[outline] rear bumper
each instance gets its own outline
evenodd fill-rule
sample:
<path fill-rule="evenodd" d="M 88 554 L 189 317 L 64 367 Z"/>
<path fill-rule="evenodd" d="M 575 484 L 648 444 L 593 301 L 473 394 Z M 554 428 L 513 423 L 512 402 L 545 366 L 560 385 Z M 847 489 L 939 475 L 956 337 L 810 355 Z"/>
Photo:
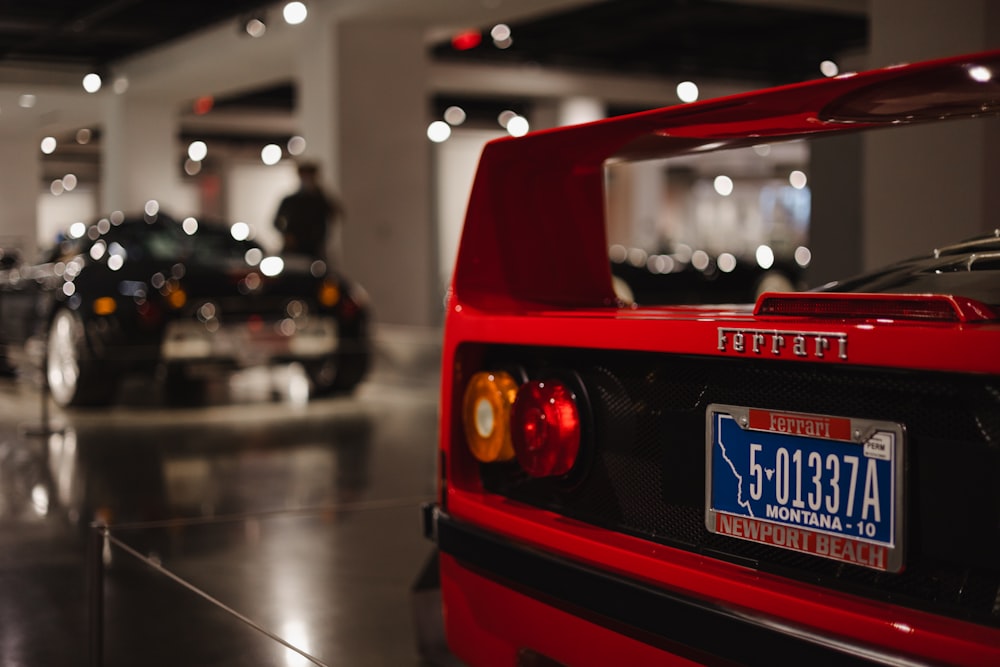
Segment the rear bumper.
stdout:
<path fill-rule="evenodd" d="M 449 644 L 456 655 L 472 664 L 517 664 L 526 651 L 564 664 L 581 665 L 624 664 L 780 664 L 793 656 L 796 664 L 825 665 L 926 665 L 918 658 L 888 653 L 879 647 L 863 645 L 751 612 L 684 596 L 509 541 L 449 516 L 434 505 L 425 509 L 425 534 L 436 542 L 441 552 L 441 582 Z"/>
<path fill-rule="evenodd" d="M 182 362 L 216 360 L 230 360 L 238 365 L 251 365 L 277 359 L 316 359 L 332 355 L 337 351 L 339 342 L 336 321 L 332 318 L 312 318 L 304 322 L 293 323 L 290 319 L 283 323 L 265 322 L 234 324 L 211 329 L 199 321 L 179 320 L 171 322 L 166 329 L 160 351 L 161 358 L 167 362 Z"/>

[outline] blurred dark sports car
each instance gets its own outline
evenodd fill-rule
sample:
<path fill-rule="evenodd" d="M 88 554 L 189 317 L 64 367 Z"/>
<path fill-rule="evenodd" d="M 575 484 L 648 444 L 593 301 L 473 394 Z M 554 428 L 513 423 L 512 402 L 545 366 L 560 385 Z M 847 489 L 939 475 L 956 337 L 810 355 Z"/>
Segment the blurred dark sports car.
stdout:
<path fill-rule="evenodd" d="M 53 398 L 58 405 L 104 405 L 113 401 L 125 374 L 136 372 L 152 375 L 159 368 L 165 369 L 167 397 L 191 397 L 206 375 L 221 369 L 273 363 L 301 362 L 310 377 L 313 395 L 351 391 L 364 377 L 370 361 L 369 312 L 363 290 L 310 257 L 270 256 L 246 235 L 246 227 L 206 223 L 189 217 L 181 222 L 162 214 L 130 217 L 117 214 L 88 225 L 77 223 L 41 265 L 23 267 L 6 279 L 0 298 L 0 308 L 7 324 L 0 333 L 10 345 L 38 333 L 46 334 L 46 378 Z"/>

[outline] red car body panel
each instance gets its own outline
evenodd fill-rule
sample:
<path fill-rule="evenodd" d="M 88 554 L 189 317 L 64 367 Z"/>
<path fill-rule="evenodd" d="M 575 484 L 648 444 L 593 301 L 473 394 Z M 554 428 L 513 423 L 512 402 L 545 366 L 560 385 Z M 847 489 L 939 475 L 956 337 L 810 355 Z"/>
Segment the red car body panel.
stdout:
<path fill-rule="evenodd" d="M 730 664 L 742 661 L 684 640 L 685 605 L 739 628 L 748 627 L 772 637 L 789 638 L 843 658 L 878 664 L 1000 665 L 1000 628 L 831 589 L 594 525 L 488 491 L 463 439 L 462 404 L 465 381 L 482 365 L 480 350 L 496 346 L 523 346 L 535 349 L 632 351 L 700 359 L 736 359 L 766 364 L 852 367 L 926 373 L 1000 377 L 1000 323 L 988 307 L 957 305 L 955 321 L 755 315 L 752 307 L 621 307 L 612 288 L 605 233 L 602 169 L 607 160 L 653 155 L 668 156 L 812 134 L 868 129 L 904 118 L 908 121 L 997 110 L 997 83 L 978 89 L 963 79 L 972 65 L 1000 71 L 1000 51 L 854 75 L 654 111 L 489 143 L 484 151 L 471 196 L 447 311 L 441 393 L 441 494 L 428 527 L 441 545 L 440 575 L 448 642 L 457 656 L 472 665 L 552 664 L 536 658 L 569 665 Z M 442 531 L 455 524 L 513 559 L 527 553 L 531 563 L 582 571 L 592 581 L 608 580 L 653 591 L 680 605 L 672 608 L 678 631 L 671 639 L 587 609 L 570 592 L 564 597 L 507 580 L 502 564 L 495 570 L 470 562 Z M 804 337 L 800 354 L 750 344 L 756 332 L 762 341 L 776 331 Z M 788 664 L 790 656 L 757 654 L 747 645 L 737 652 L 754 664 Z M 716 642 L 738 641 L 721 626 Z"/>

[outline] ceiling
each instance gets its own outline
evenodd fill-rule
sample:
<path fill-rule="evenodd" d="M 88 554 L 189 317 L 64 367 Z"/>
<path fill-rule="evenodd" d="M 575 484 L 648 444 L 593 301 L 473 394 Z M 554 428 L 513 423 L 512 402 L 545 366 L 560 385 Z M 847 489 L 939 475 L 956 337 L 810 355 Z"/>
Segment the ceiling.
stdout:
<path fill-rule="evenodd" d="M 869 39 L 865 0 L 588 0 L 542 3 L 526 18 L 510 22 L 513 39 L 508 48 L 497 48 L 489 34 L 492 24 L 468 26 L 479 34 L 481 44 L 465 50 L 454 48 L 451 38 L 470 15 L 510 14 L 519 3 L 514 0 L 464 0 L 457 6 L 454 0 L 360 0 L 354 3 L 407 21 L 418 15 L 441 37 L 428 48 L 437 62 L 531 64 L 596 72 L 752 81 L 755 86 L 786 83 L 819 76 L 818 62 L 845 52 L 864 49 Z M 283 2 L 255 0 L 8 0 L 0 3 L 0 68 L 102 69 L 211 28 L 224 28 L 226 20 L 239 32 L 247 19 L 269 8 L 272 17 Z M 294 109 L 295 93 L 292 84 L 271 82 L 257 90 L 242 91 L 233 98 L 216 98 L 216 110 L 261 110 L 279 114 Z M 348 0 L 330 0 L 330 7 L 346 7 Z M 471 109 L 483 99 L 461 99 Z M 448 105 L 454 100 L 434 99 L 435 104 Z M 462 7 L 465 20 L 455 13 Z"/>
<path fill-rule="evenodd" d="M 513 23 L 513 43 L 505 49 L 495 47 L 487 32 L 491 26 L 481 26 L 482 44 L 469 50 L 457 50 L 447 40 L 431 48 L 434 57 L 443 60 L 537 63 L 542 65 L 637 74 L 748 79 L 771 85 L 818 77 L 818 62 L 846 51 L 864 48 L 869 37 L 865 13 L 830 10 L 837 3 L 802 0 L 768 1 L 758 0 L 582 0 L 578 7 Z M 240 19 L 274 3 L 257 0 L 36 0 L 0 3 L 0 66 L 29 63 L 100 68 L 223 21 Z"/>
<path fill-rule="evenodd" d="M 511 24 L 512 41 L 508 48 L 497 48 L 488 34 L 478 47 L 462 51 L 446 41 L 432 49 L 435 58 L 450 60 L 533 63 L 548 66 L 622 73 L 754 81 L 761 84 L 774 85 L 820 77 L 819 62 L 867 47 L 868 23 L 866 14 L 815 8 L 804 3 L 777 4 L 728 0 L 609 0 Z"/>
<path fill-rule="evenodd" d="M 0 63 L 7 65 L 38 63 L 53 65 L 81 65 L 98 69 L 122 58 L 134 55 L 226 19 L 233 18 L 266 4 L 258 0 L 32 0 L 19 2 L 9 1 L 0 4 Z"/>

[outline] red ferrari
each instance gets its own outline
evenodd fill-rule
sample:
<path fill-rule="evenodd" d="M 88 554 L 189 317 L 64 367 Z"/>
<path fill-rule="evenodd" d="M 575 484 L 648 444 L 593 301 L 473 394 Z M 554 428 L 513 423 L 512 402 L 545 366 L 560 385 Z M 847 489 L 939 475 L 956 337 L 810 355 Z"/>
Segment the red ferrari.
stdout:
<path fill-rule="evenodd" d="M 825 136 L 978 116 L 993 117 L 1000 108 L 1000 51 L 857 74 L 632 115 L 490 143 L 482 156 L 469 205 L 448 305 L 442 377 L 439 499 L 425 511 L 425 530 L 437 545 L 445 633 L 451 652 L 470 665 L 855 665 L 1000 665 L 1000 232 L 955 244 L 813 292 L 765 293 L 748 306 L 626 305 L 614 289 L 608 259 L 604 169 L 609 160 L 654 156 L 670 159 Z"/>

